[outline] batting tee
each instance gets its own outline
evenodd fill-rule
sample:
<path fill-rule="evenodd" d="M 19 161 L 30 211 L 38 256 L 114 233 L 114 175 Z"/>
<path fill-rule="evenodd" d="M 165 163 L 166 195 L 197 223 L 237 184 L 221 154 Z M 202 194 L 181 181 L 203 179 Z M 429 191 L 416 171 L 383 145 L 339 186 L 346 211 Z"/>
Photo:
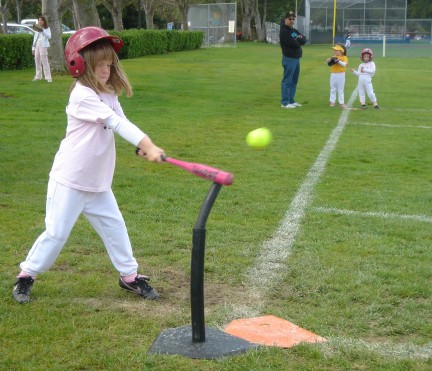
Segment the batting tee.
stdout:
<path fill-rule="evenodd" d="M 209 46 L 236 46 L 236 32 L 237 10 L 237 3 L 215 3 L 213 4 L 192 4 L 189 9 L 188 14 L 188 26 L 189 30 L 196 30 L 204 32 L 204 45 Z"/>

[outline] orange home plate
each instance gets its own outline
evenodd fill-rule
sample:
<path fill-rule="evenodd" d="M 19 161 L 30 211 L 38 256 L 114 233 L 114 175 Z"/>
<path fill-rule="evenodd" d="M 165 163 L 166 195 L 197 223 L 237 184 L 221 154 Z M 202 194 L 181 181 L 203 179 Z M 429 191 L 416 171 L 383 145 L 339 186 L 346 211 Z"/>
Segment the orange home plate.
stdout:
<path fill-rule="evenodd" d="M 257 344 L 287 348 L 303 343 L 311 343 L 324 342 L 327 340 L 286 320 L 270 315 L 260 317 L 235 320 L 230 323 L 225 330 L 225 332 L 238 337 Z"/>

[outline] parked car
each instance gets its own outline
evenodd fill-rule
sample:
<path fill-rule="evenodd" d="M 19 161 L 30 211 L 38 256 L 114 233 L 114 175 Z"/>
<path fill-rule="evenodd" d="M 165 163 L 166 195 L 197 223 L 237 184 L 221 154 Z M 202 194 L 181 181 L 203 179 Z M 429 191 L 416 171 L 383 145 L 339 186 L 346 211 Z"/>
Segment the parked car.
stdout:
<path fill-rule="evenodd" d="M 26 25 L 19 24 L 15 23 L 7 23 L 7 34 L 28 34 L 33 35 L 35 32 L 32 28 Z M 2 28 L 3 31 L 3 25 L 4 24 L 0 23 L 0 27 Z"/>
<path fill-rule="evenodd" d="M 23 19 L 21 22 L 22 25 L 26 25 L 30 27 L 36 23 L 37 23 L 38 19 Z M 62 25 L 62 33 L 65 34 L 72 34 L 76 31 L 75 30 L 71 30 L 70 28 L 63 24 Z"/>

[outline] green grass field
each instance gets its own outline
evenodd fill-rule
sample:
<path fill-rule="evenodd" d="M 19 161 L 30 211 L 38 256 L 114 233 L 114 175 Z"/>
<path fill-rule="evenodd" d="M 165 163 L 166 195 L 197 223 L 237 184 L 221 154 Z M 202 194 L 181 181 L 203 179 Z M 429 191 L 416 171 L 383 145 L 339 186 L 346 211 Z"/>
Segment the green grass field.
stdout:
<path fill-rule="evenodd" d="M 10 294 L 20 263 L 44 227 L 45 194 L 49 170 L 66 128 L 65 109 L 71 77 L 55 76 L 52 84 L 32 81 L 34 70 L 0 72 L 0 244 L 2 252 L 0 280 L 0 370 L 138 370 L 372 370 L 427 370 L 432 368 L 432 148 L 432 109 L 431 105 L 432 67 L 430 59 L 377 58 L 374 85 L 381 111 L 329 108 L 329 72 L 324 59 L 331 55 L 330 46 L 305 46 L 297 99 L 304 107 L 289 110 L 280 108 L 281 55 L 279 46 L 240 42 L 237 48 L 215 48 L 122 61 L 135 90 L 133 98 L 120 98 L 127 117 L 142 128 L 172 157 L 204 163 L 235 173 L 234 185 L 222 188 L 208 221 L 205 266 L 205 292 L 206 326 L 223 329 L 234 319 L 274 314 L 328 339 L 327 343 L 299 345 L 289 349 L 261 347 L 241 355 L 214 360 L 196 360 L 178 356 L 147 354 L 148 349 L 162 330 L 190 324 L 189 280 L 192 229 L 211 183 L 167 164 L 151 164 L 135 156 L 133 147 L 117 137 L 117 166 L 113 189 L 126 221 L 141 273 L 150 275 L 152 285 L 164 295 L 160 302 L 146 302 L 119 289 L 115 272 L 99 238 L 84 218 L 80 218 L 54 267 L 35 282 L 31 304 L 18 305 Z M 266 150 L 258 151 L 247 148 L 244 138 L 249 131 L 265 125 L 272 131 L 274 140 Z M 347 73 L 345 96 L 355 109 L 360 106 L 355 94 L 356 77 Z M 360 61 L 354 54 L 349 61 L 356 68 Z"/>

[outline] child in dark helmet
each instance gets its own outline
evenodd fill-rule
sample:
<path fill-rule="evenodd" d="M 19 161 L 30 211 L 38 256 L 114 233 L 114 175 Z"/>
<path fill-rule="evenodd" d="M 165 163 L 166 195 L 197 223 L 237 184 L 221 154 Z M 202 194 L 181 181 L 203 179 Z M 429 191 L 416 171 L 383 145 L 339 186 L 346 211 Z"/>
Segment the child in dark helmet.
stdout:
<path fill-rule="evenodd" d="M 135 293 L 145 299 L 154 300 L 159 298 L 158 292 L 147 283 L 150 278 L 138 274 L 138 264 L 134 257 L 126 226 L 111 188 L 115 164 L 115 151 L 114 132 L 119 135 L 134 146 L 138 147 L 140 156 L 152 162 L 160 162 L 164 151 L 155 145 L 147 135 L 127 119 L 117 98 L 124 91 L 128 97 L 132 95 L 132 88 L 120 65 L 117 54 L 123 45 L 123 41 L 115 36 L 109 36 L 107 32 L 97 27 L 87 27 L 79 30 L 70 37 L 65 48 L 66 63 L 75 80 L 72 86 L 67 111 L 67 125 L 66 134 L 55 157 L 50 174 L 47 192 L 45 230 L 34 243 L 25 260 L 20 265 L 21 270 L 13 289 L 13 298 L 22 304 L 30 301 L 30 293 L 36 276 L 48 270 L 55 262 L 80 214 L 84 215 L 102 239 L 113 265 L 120 274 L 119 283 L 121 288 Z"/>

